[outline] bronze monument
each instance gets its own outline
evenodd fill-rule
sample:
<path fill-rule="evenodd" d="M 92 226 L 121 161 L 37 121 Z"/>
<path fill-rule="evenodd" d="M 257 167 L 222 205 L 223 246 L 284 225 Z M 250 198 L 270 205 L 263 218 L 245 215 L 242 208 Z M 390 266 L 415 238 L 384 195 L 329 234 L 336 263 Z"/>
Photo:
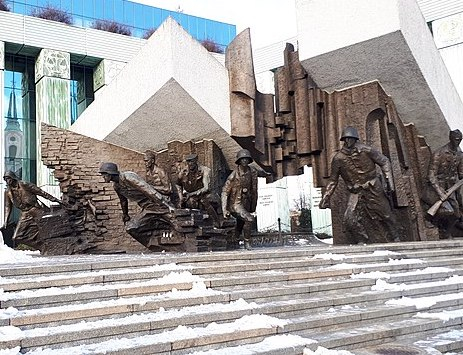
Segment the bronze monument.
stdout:
<path fill-rule="evenodd" d="M 216 193 L 210 191 L 211 179 L 211 169 L 203 165 L 198 164 L 198 158 L 197 154 L 188 154 L 183 162 L 179 164 L 179 170 L 177 178 L 176 186 L 178 194 L 178 208 L 203 209 L 207 212 L 212 219 L 215 227 L 219 228 L 222 224 L 222 213 L 220 209 L 220 200 Z"/>
<path fill-rule="evenodd" d="M 452 230 L 461 219 L 463 206 L 461 191 L 461 187 L 463 184 L 463 153 L 459 150 L 459 146 L 462 140 L 462 135 L 461 131 L 457 129 L 449 132 L 449 143 L 436 150 L 432 155 L 429 167 L 429 171 L 428 175 L 429 185 L 428 193 L 424 199 L 431 207 L 428 211 L 432 221 L 439 229 L 440 237 L 444 239 L 452 238 Z"/>
<path fill-rule="evenodd" d="M 251 230 L 255 217 L 251 214 L 256 211 L 257 199 L 257 171 L 249 165 L 253 160 L 249 151 L 245 149 L 238 151 L 236 158 L 236 169 L 230 174 L 223 187 L 222 192 L 222 207 L 225 218 L 231 215 L 236 218 L 236 226 L 232 241 L 232 245 L 237 246 L 240 239 L 243 239 L 245 248 L 251 250 Z"/>
<path fill-rule="evenodd" d="M 145 246 L 148 245 L 153 248 L 159 247 L 159 251 L 163 250 L 157 237 L 153 235 L 153 231 L 160 230 L 174 230 L 174 222 L 173 213 L 175 209 L 168 198 L 160 193 L 155 187 L 149 184 L 136 173 L 128 171 L 120 172 L 116 164 L 111 162 L 107 162 L 100 165 L 99 173 L 103 176 L 105 183 L 113 182 L 113 186 L 119 198 L 122 211 L 122 219 L 126 227 L 126 231 L 135 239 Z M 137 203 L 142 210 L 132 219 L 129 215 L 129 199 Z"/>
<path fill-rule="evenodd" d="M 172 186 L 169 175 L 167 174 L 165 170 L 160 167 L 156 164 L 156 155 L 154 151 L 148 150 L 144 152 L 144 159 L 146 170 L 146 182 L 153 186 L 163 197 L 166 201 L 170 200 L 170 197 L 172 193 Z"/>
<path fill-rule="evenodd" d="M 3 177 L 7 185 L 5 192 L 5 221 L 2 229 L 6 229 L 10 217 L 14 206 L 20 210 L 21 214 L 14 233 L 13 239 L 16 244 L 25 244 L 33 247 L 39 249 L 41 245 L 41 240 L 37 237 L 39 236 L 41 219 L 45 213 L 49 211 L 49 208 L 39 201 L 37 195 L 53 202 L 63 205 L 62 201 L 44 191 L 32 183 L 21 181 L 17 175 L 11 171 L 6 171 Z"/>
<path fill-rule="evenodd" d="M 359 242 L 384 242 L 398 240 L 398 237 L 389 200 L 385 194 L 393 195 L 394 185 L 392 178 L 391 165 L 388 158 L 375 149 L 359 142 L 359 137 L 357 129 L 353 127 L 346 127 L 340 137 L 344 144 L 341 150 L 334 155 L 331 164 L 331 172 L 329 181 L 326 187 L 325 193 L 320 203 L 320 208 L 330 207 L 330 200 L 339 181 L 339 176 L 343 179 L 349 192 L 348 204 L 344 216 L 343 225 L 346 233 L 350 233 L 352 240 Z M 365 227 L 374 220 L 377 228 L 369 231 Z M 388 191 L 384 190 L 381 178 L 383 175 Z M 380 177 L 375 166 L 379 166 L 383 173 Z"/>

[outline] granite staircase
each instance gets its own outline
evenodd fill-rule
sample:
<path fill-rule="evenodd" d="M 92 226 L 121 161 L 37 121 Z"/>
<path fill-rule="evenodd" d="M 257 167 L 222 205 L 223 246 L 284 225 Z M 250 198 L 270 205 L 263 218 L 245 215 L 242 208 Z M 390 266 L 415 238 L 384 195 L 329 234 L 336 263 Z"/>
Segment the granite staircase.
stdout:
<path fill-rule="evenodd" d="M 53 257 L 36 257 L 32 262 L 0 265 L 0 329 L 0 354 L 216 354 L 304 354 L 309 354 L 319 347 L 348 350 L 354 354 L 463 354 L 463 240 L 347 246 L 332 246 L 320 243 L 303 246 L 264 248 L 224 252 L 180 254 L 108 255 Z"/>

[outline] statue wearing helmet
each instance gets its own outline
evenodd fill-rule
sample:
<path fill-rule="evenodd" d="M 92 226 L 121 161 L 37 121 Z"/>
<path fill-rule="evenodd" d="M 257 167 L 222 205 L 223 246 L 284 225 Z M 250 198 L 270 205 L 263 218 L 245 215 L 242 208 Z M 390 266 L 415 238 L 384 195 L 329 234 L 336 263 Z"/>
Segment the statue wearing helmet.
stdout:
<path fill-rule="evenodd" d="M 222 207 L 225 217 L 234 216 L 236 219 L 236 226 L 234 235 L 233 244 L 236 246 L 242 234 L 246 250 L 251 250 L 251 231 L 254 220 L 253 212 L 255 212 L 257 204 L 257 171 L 249 165 L 253 160 L 249 151 L 245 149 L 241 149 L 236 156 L 236 161 L 237 167 L 229 176 L 222 190 Z"/>
<path fill-rule="evenodd" d="M 171 213 L 175 210 L 174 206 L 170 203 L 170 199 L 158 191 L 156 187 L 148 183 L 135 172 L 127 171 L 119 171 L 115 163 L 106 162 L 101 164 L 99 171 L 107 183 L 112 182 L 115 191 L 119 198 L 121 207 L 123 214 L 122 219 L 126 226 L 126 230 L 131 236 L 142 244 L 146 246 L 147 232 L 155 229 L 162 222 L 170 226 L 173 225 L 173 217 Z M 142 210 L 132 220 L 129 214 L 129 208 L 128 203 L 129 199 L 137 203 Z"/>
<path fill-rule="evenodd" d="M 320 208 L 329 208 L 330 200 L 336 188 L 340 177 L 343 179 L 349 192 L 349 197 L 343 221 L 344 232 L 351 236 L 351 242 L 384 242 L 397 240 L 399 236 L 395 227 L 395 221 L 389 200 L 383 187 L 382 180 L 378 175 L 376 167 L 379 166 L 387 183 L 389 191 L 394 191 L 390 160 L 376 149 L 359 142 L 359 135 L 357 129 L 349 126 L 343 130 L 340 140 L 344 142 L 342 149 L 336 153 L 331 162 L 331 174 L 322 199 L 320 203 Z M 365 227 L 366 222 L 378 222 L 380 230 L 368 232 Z"/>
<path fill-rule="evenodd" d="M 17 245 L 20 243 L 34 247 L 36 246 L 37 240 L 39 233 L 39 222 L 47 208 L 37 198 L 38 195 L 50 201 L 62 204 L 62 201 L 44 191 L 32 183 L 21 181 L 17 175 L 11 171 L 5 171 L 3 178 L 8 186 L 5 192 L 5 214 L 3 229 L 7 228 L 10 217 L 14 206 L 21 211 L 20 217 L 14 233 L 13 239 Z"/>
<path fill-rule="evenodd" d="M 197 154 L 188 154 L 183 162 L 183 167 L 179 171 L 177 177 L 176 188 L 178 195 L 178 207 L 183 208 L 198 209 L 205 210 L 212 219 L 214 226 L 218 228 L 222 226 L 223 218 L 220 202 L 220 198 L 216 192 L 211 191 L 211 169 L 198 163 L 198 158 Z"/>

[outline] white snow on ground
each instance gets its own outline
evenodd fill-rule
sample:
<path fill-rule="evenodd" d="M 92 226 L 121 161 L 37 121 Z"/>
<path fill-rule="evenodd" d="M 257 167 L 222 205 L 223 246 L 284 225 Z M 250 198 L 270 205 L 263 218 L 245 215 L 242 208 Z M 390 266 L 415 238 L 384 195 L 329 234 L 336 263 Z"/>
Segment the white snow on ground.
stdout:
<path fill-rule="evenodd" d="M 397 255 L 400 255 L 400 253 L 395 252 L 387 250 L 375 250 L 374 252 L 373 250 L 373 255 L 378 256 Z"/>
<path fill-rule="evenodd" d="M 342 260 L 346 258 L 346 255 L 342 254 L 324 253 L 326 254 L 320 254 L 314 255 L 313 259 L 335 260 Z"/>
<path fill-rule="evenodd" d="M 451 300 L 463 298 L 463 292 L 459 293 L 449 294 L 437 295 L 439 296 L 419 297 L 414 298 L 408 297 L 402 297 L 398 299 L 393 299 L 386 301 L 386 305 L 410 306 L 414 306 L 418 309 L 422 309 L 429 308 L 433 306 L 439 302 L 451 301 Z"/>
<path fill-rule="evenodd" d="M 381 279 L 377 280 L 375 285 L 371 287 L 372 290 L 377 291 L 401 291 L 408 290 L 430 286 L 439 286 L 462 283 L 463 281 L 463 276 L 455 275 L 442 281 L 438 281 L 428 282 L 416 284 L 407 284 L 403 283 L 401 284 L 391 283 L 391 284 Z"/>
<path fill-rule="evenodd" d="M 193 339 L 209 335 L 251 329 L 258 329 L 276 327 L 284 327 L 287 321 L 263 315 L 249 315 L 230 323 L 219 324 L 213 323 L 204 328 L 194 328 L 182 326 L 170 331 L 131 339 L 122 338 L 91 345 L 85 345 L 59 350 L 39 349 L 27 354 L 54 354 L 79 355 L 99 351 L 107 351 L 123 349 L 135 345 L 140 346 L 151 343 L 164 343 L 186 338 Z M 256 309 L 259 305 L 241 300 L 229 303 L 214 303 L 166 310 L 162 308 L 155 312 L 132 315 L 116 319 L 109 319 L 97 321 L 84 321 L 70 325 L 24 330 L 11 326 L 0 327 L 0 339 L 18 340 L 27 337 L 56 334 L 71 330 L 75 332 L 119 324 L 120 320 L 124 320 L 125 324 L 186 317 L 206 313 Z M 164 264 L 125 270 L 122 273 L 134 272 L 183 271 L 170 273 L 164 277 L 143 282 L 112 284 L 102 285 L 102 289 L 191 282 L 192 290 L 180 291 L 174 288 L 169 292 L 147 296 L 121 298 L 113 300 L 92 302 L 86 303 L 86 307 L 94 308 L 133 304 L 143 304 L 169 299 L 180 299 L 220 295 L 224 292 L 208 289 L 201 278 L 186 271 L 190 267 L 180 267 L 175 264 Z M 277 335 L 266 338 L 263 342 L 224 349 L 192 353 L 189 355 L 245 355 L 264 350 L 276 350 L 283 346 L 303 346 L 313 344 L 313 340 L 293 335 Z M 447 285 L 463 282 L 463 277 L 456 275 L 441 281 L 413 284 L 397 284 L 384 282 L 392 275 L 384 272 L 353 274 L 351 278 L 366 278 L 377 279 L 376 285 L 372 287 L 374 291 L 407 290 L 421 287 Z M 413 298 L 407 297 L 388 300 L 385 304 L 399 306 L 414 306 L 418 309 L 426 309 L 438 303 L 463 297 L 463 292 L 438 296 Z M 57 259 L 37 257 L 29 252 L 15 251 L 0 244 L 0 264 L 42 263 Z M 38 309 L 18 310 L 12 307 L 0 310 L 0 318 L 6 319 L 31 315 L 43 314 L 81 309 L 83 305 L 68 305 Z M 391 259 L 385 264 L 351 264 L 341 263 L 330 268 L 360 268 L 379 265 L 414 264 L 418 267 L 425 262 L 418 259 Z M 463 310 L 436 312 L 419 312 L 415 317 L 439 319 L 445 321 L 463 317 Z M 64 288 L 50 288 L 42 294 L 40 289 L 33 291 L 32 296 L 69 292 L 78 290 L 96 290 L 88 285 Z M 403 273 L 394 273 L 394 277 L 424 273 L 452 273 L 452 268 L 424 268 Z M 329 350 L 318 346 L 316 352 L 305 348 L 304 355 L 353 355 L 349 351 Z M 76 277 L 117 274 L 122 270 L 113 269 L 78 273 L 72 275 Z M 463 331 L 451 331 L 439 336 L 442 342 L 463 339 Z M 347 258 L 344 254 L 326 253 L 313 256 L 317 259 L 340 260 Z M 20 292 L 4 292 L 0 288 L 0 300 L 28 297 Z M 63 278 L 63 275 L 30 277 L 30 281 L 37 281 Z M 0 355 L 19 355 L 20 347 L 0 350 Z M 0 283 L 23 282 L 26 278 L 1 278 Z M 396 253 L 385 250 L 372 252 L 374 256 L 397 255 Z M 327 310 L 333 312 L 351 309 L 352 305 Z"/>
<path fill-rule="evenodd" d="M 162 277 L 151 280 L 126 283 L 114 283 L 102 285 L 87 285 L 63 287 L 62 288 L 54 287 L 30 290 L 25 290 L 14 292 L 3 292 L 0 288 L 0 301 L 4 301 L 16 299 L 21 299 L 33 297 L 40 297 L 42 296 L 71 294 L 83 292 L 100 291 L 107 290 L 139 287 L 160 285 L 164 285 L 180 283 L 198 282 L 203 280 L 199 275 L 193 275 L 188 271 L 183 272 L 172 272 Z"/>
<path fill-rule="evenodd" d="M 0 264 L 23 263 L 28 263 L 35 262 L 39 260 L 32 255 L 39 255 L 39 251 L 30 252 L 32 251 L 24 251 L 14 250 L 8 247 L 7 245 L 3 244 L 3 239 L 0 239 Z M 44 260 L 46 258 L 40 258 L 40 260 Z"/>
<path fill-rule="evenodd" d="M 459 309 L 457 310 L 442 310 L 444 311 L 438 313 L 424 312 L 418 312 L 415 316 L 415 317 L 422 318 L 426 318 L 439 319 L 444 321 L 448 321 L 452 319 L 459 318 L 463 317 L 463 309 Z"/>
<path fill-rule="evenodd" d="M 378 271 L 373 271 L 375 272 L 371 272 L 365 273 L 363 272 L 351 275 L 351 278 L 356 279 L 389 279 L 391 275 L 389 273 Z"/>
<path fill-rule="evenodd" d="M 84 304 L 86 309 L 103 308 L 115 306 L 136 304 L 143 305 L 152 302 L 174 299 L 184 299 L 196 297 L 204 297 L 223 294 L 223 292 L 207 288 L 203 282 L 194 282 L 191 290 L 182 291 L 174 290 L 157 295 L 136 297 L 124 297 L 113 300 L 89 302 Z M 0 309 L 0 319 L 5 319 L 16 317 L 24 317 L 29 316 L 50 314 L 59 312 L 80 310 L 84 307 L 79 304 L 74 304 L 72 305 L 60 306 L 22 310 L 18 310 L 12 307 L 5 310 Z"/>
<path fill-rule="evenodd" d="M 394 265 L 411 264 L 417 264 L 424 263 L 426 262 L 420 259 L 391 259 L 393 258 L 389 259 L 388 264 Z"/>
<path fill-rule="evenodd" d="M 167 264 L 153 265 L 151 266 L 134 268 L 114 269 L 105 269 L 92 271 L 73 273 L 71 278 L 80 278 L 102 276 L 111 275 L 126 274 L 145 273 L 167 271 L 190 270 L 192 269 L 192 266 L 180 266 L 174 263 Z M 66 277 L 66 274 L 60 274 L 56 275 L 39 276 L 29 277 L 0 277 L 0 284 L 6 284 L 15 283 L 19 280 L 22 282 L 40 282 L 56 280 L 62 279 Z"/>
<path fill-rule="evenodd" d="M 394 277 L 398 277 L 418 275 L 422 274 L 443 273 L 448 273 L 456 271 L 453 269 L 442 267 L 428 267 L 423 269 L 400 273 L 394 273 Z M 372 272 L 363 273 L 365 272 L 350 275 L 352 279 L 388 279 L 392 276 L 386 272 L 377 271 Z"/>
<path fill-rule="evenodd" d="M 342 350 L 331 350 L 321 347 L 319 347 L 315 350 L 317 351 L 312 351 L 309 349 L 304 349 L 303 355 L 354 355 L 354 354 L 348 351 Z"/>
<path fill-rule="evenodd" d="M 12 326 L 2 326 L 4 327 L 0 327 L 0 339 L 4 341 L 8 341 L 13 340 L 25 338 L 24 337 L 20 328 Z"/>
<path fill-rule="evenodd" d="M 61 354 L 66 355 L 80 355 L 98 351 L 102 352 L 105 351 L 109 352 L 155 344 L 163 344 L 185 339 L 195 339 L 207 336 L 256 329 L 279 327 L 284 327 L 288 321 L 265 315 L 251 315 L 244 316 L 231 323 L 224 323 L 218 324 L 213 322 L 203 328 L 193 328 L 184 326 L 180 326 L 173 330 L 163 332 L 159 334 L 153 334 L 132 338 L 119 338 L 113 339 L 99 343 L 72 347 L 60 349 L 43 349 L 39 348 L 27 353 L 30 355 L 46 355 L 48 354 L 57 355 Z"/>
<path fill-rule="evenodd" d="M 70 332 L 77 332 L 85 330 L 101 328 L 146 322 L 167 320 L 175 318 L 181 319 L 188 316 L 212 313 L 219 313 L 254 309 L 260 307 L 254 302 L 249 303 L 240 298 L 239 300 L 228 303 L 214 303 L 166 310 L 162 308 L 157 312 L 137 314 L 115 319 L 110 318 L 96 321 L 84 321 L 74 324 L 43 328 L 37 328 L 23 331 L 24 337 L 33 337 Z"/>
<path fill-rule="evenodd" d="M 238 346 L 215 350 L 202 351 L 198 351 L 188 354 L 189 355 L 251 355 L 255 354 L 259 352 L 275 350 L 280 349 L 284 346 L 285 347 L 290 347 L 303 346 L 311 344 L 318 343 L 314 340 L 300 337 L 301 336 L 286 334 L 288 335 L 278 335 L 265 338 L 262 342 Z"/>
<path fill-rule="evenodd" d="M 16 347 L 12 349 L 0 349 L 0 355 L 16 355 L 21 354 L 20 351 L 20 347 Z"/>
<path fill-rule="evenodd" d="M 421 340 L 414 343 L 414 345 L 419 346 L 432 346 L 445 345 L 456 340 L 463 340 L 463 331 L 459 330 L 453 330 L 440 334 L 438 334 L 432 337 L 427 340 Z M 446 353 L 446 355 L 455 354 L 457 353 Z"/>

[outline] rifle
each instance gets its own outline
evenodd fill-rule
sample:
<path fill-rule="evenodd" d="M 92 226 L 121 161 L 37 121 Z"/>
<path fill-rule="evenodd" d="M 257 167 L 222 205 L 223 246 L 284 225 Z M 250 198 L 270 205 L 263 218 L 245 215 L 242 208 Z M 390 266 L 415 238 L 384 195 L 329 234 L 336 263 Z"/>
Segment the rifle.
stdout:
<path fill-rule="evenodd" d="M 463 186 L 463 179 L 461 179 L 450 188 L 447 191 L 444 196 L 443 200 L 440 199 L 436 202 L 429 208 L 427 212 L 430 216 L 434 216 L 444 201 L 445 201 L 456 191 L 462 186 Z"/>

